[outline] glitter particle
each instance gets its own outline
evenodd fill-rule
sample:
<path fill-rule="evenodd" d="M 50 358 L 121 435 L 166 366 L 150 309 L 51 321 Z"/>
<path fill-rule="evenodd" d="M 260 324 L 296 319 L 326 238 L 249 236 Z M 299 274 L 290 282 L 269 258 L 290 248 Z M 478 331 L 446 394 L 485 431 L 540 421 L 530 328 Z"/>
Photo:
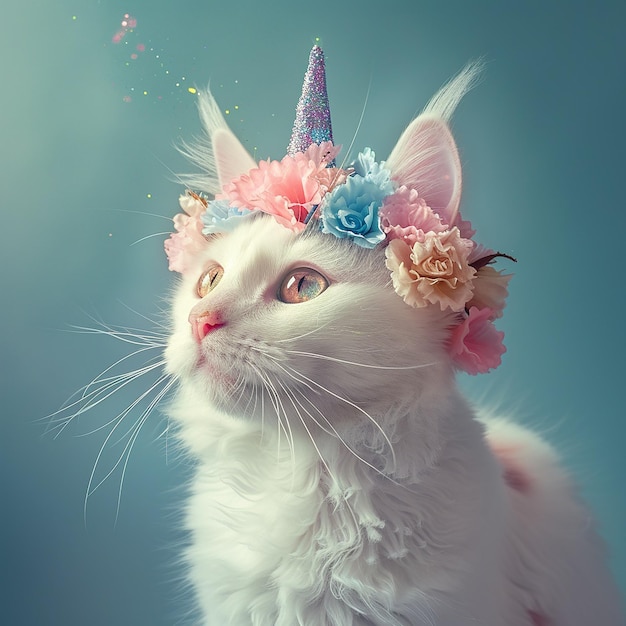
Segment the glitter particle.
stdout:
<path fill-rule="evenodd" d="M 188 90 L 188 92 L 192 94 L 196 94 L 197 92 L 196 88 L 192 87 L 189 87 Z"/>
<path fill-rule="evenodd" d="M 124 38 L 128 32 L 133 30 L 137 26 L 137 22 L 136 18 L 132 17 L 129 13 L 125 13 L 120 23 L 121 28 L 119 28 L 112 38 L 112 42 L 116 44 L 120 43 Z"/>
<path fill-rule="evenodd" d="M 149 199 L 153 198 L 152 197 L 151 193 L 149 193 L 145 196 Z"/>

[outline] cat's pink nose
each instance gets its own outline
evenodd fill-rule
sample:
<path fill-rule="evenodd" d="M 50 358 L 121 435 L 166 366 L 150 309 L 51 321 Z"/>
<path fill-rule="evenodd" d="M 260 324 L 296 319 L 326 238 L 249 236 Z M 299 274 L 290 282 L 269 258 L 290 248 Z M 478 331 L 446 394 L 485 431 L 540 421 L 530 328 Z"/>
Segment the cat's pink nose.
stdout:
<path fill-rule="evenodd" d="M 211 332 L 225 325 L 219 313 L 211 312 L 204 312 L 206 313 L 199 314 L 191 313 L 189 316 L 189 323 L 191 324 L 193 336 L 199 344 L 205 336 Z"/>

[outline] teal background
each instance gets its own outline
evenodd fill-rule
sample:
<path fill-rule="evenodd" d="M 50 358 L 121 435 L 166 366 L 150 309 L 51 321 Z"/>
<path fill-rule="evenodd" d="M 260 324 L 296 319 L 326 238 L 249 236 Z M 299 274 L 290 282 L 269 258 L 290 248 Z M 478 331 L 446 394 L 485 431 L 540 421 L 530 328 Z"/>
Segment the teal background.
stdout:
<path fill-rule="evenodd" d="M 40 419 L 60 407 L 68 396 L 129 350 L 114 339 L 69 333 L 70 325 L 93 326 L 91 316 L 112 324 L 149 328 L 163 306 L 171 284 L 160 235 L 135 243 L 148 235 L 168 232 L 181 189 L 172 173 L 190 169 L 172 145 L 199 132 L 191 86 L 211 85 L 235 132 L 258 158 L 283 156 L 310 47 L 319 36 L 326 54 L 335 141 L 349 145 L 369 89 L 369 98 L 355 147 L 371 146 L 384 159 L 403 128 L 441 85 L 470 59 L 486 58 L 485 80 L 463 101 L 453 122 L 465 169 L 464 215 L 475 224 L 480 242 L 518 257 L 507 310 L 501 324 L 508 348 L 502 367 L 488 376 L 461 379 L 470 394 L 539 428 L 561 451 L 599 520 L 619 585 L 626 591 L 624 417 L 624 154 L 626 95 L 626 6 L 623 2 L 459 1 L 264 2 L 164 1 L 26 0 L 3 7 L 0 139 L 2 420 L 0 435 L 2 623 L 14 625 L 127 626 L 184 624 L 186 604 L 177 569 L 178 511 L 189 469 L 170 452 L 163 417 L 155 412 L 137 437 L 125 474 L 117 520 L 120 466 L 91 497 L 84 516 L 83 505 L 87 482 L 108 429 L 97 430 L 145 389 L 139 382 L 76 421 L 55 439 Z M 118 45 L 111 41 L 126 11 L 137 19 L 137 28 Z M 111 441 L 98 468 L 100 479 L 113 467 L 122 450 Z"/>

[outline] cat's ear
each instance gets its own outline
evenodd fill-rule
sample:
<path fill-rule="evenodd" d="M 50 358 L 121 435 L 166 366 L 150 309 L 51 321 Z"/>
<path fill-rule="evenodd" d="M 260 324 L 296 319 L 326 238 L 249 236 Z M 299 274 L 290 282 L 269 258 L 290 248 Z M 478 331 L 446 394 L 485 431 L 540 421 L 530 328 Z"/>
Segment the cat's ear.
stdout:
<path fill-rule="evenodd" d="M 232 181 L 234 179 L 256 167 L 256 163 L 234 134 L 229 128 L 218 128 L 211 136 L 217 174 L 221 186 Z"/>
<path fill-rule="evenodd" d="M 391 170 L 393 178 L 400 184 L 416 189 L 430 207 L 434 210 L 450 225 L 454 222 L 460 203 L 462 183 L 461 165 L 456 144 L 448 126 L 448 121 L 457 105 L 466 92 L 474 85 L 481 68 L 479 62 L 469 65 L 438 92 L 425 109 L 408 127 L 401 136 L 386 162 L 387 167 Z"/>
<path fill-rule="evenodd" d="M 200 168 L 201 173 L 184 175 L 183 178 L 190 188 L 205 192 L 212 195 L 219 193 L 224 184 L 256 167 L 256 163 L 228 126 L 218 105 L 209 90 L 198 91 L 198 108 L 204 132 L 203 136 L 188 144 L 184 142 L 180 149 L 186 156 Z"/>
<path fill-rule="evenodd" d="M 462 183 L 461 165 L 455 142 L 445 121 L 430 116 L 419 115 L 403 133 L 386 162 L 387 167 L 391 170 L 393 178 L 403 185 L 416 189 L 430 207 L 436 212 L 449 224 L 453 223 L 459 207 Z"/>

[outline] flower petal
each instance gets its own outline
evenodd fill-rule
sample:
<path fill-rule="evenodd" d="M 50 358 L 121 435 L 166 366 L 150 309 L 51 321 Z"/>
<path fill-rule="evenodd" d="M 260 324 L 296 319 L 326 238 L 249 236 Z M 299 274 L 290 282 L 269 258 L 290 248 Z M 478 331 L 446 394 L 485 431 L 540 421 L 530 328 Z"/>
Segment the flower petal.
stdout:
<path fill-rule="evenodd" d="M 481 309 L 488 308 L 492 311 L 493 319 L 501 317 L 506 303 L 506 299 L 508 295 L 508 283 L 513 276 L 510 274 L 505 274 L 488 265 L 485 265 L 477 270 L 476 276 L 473 282 L 474 286 L 473 295 L 468 305 Z"/>
<path fill-rule="evenodd" d="M 499 366 L 501 362 L 501 356 L 507 350 L 502 342 L 504 336 L 503 332 L 497 331 L 491 320 L 493 313 L 489 308 L 480 310 L 475 307 L 471 307 L 468 314 L 459 325 L 453 329 L 449 340 L 449 351 L 457 367 L 473 375 L 486 372 Z"/>

